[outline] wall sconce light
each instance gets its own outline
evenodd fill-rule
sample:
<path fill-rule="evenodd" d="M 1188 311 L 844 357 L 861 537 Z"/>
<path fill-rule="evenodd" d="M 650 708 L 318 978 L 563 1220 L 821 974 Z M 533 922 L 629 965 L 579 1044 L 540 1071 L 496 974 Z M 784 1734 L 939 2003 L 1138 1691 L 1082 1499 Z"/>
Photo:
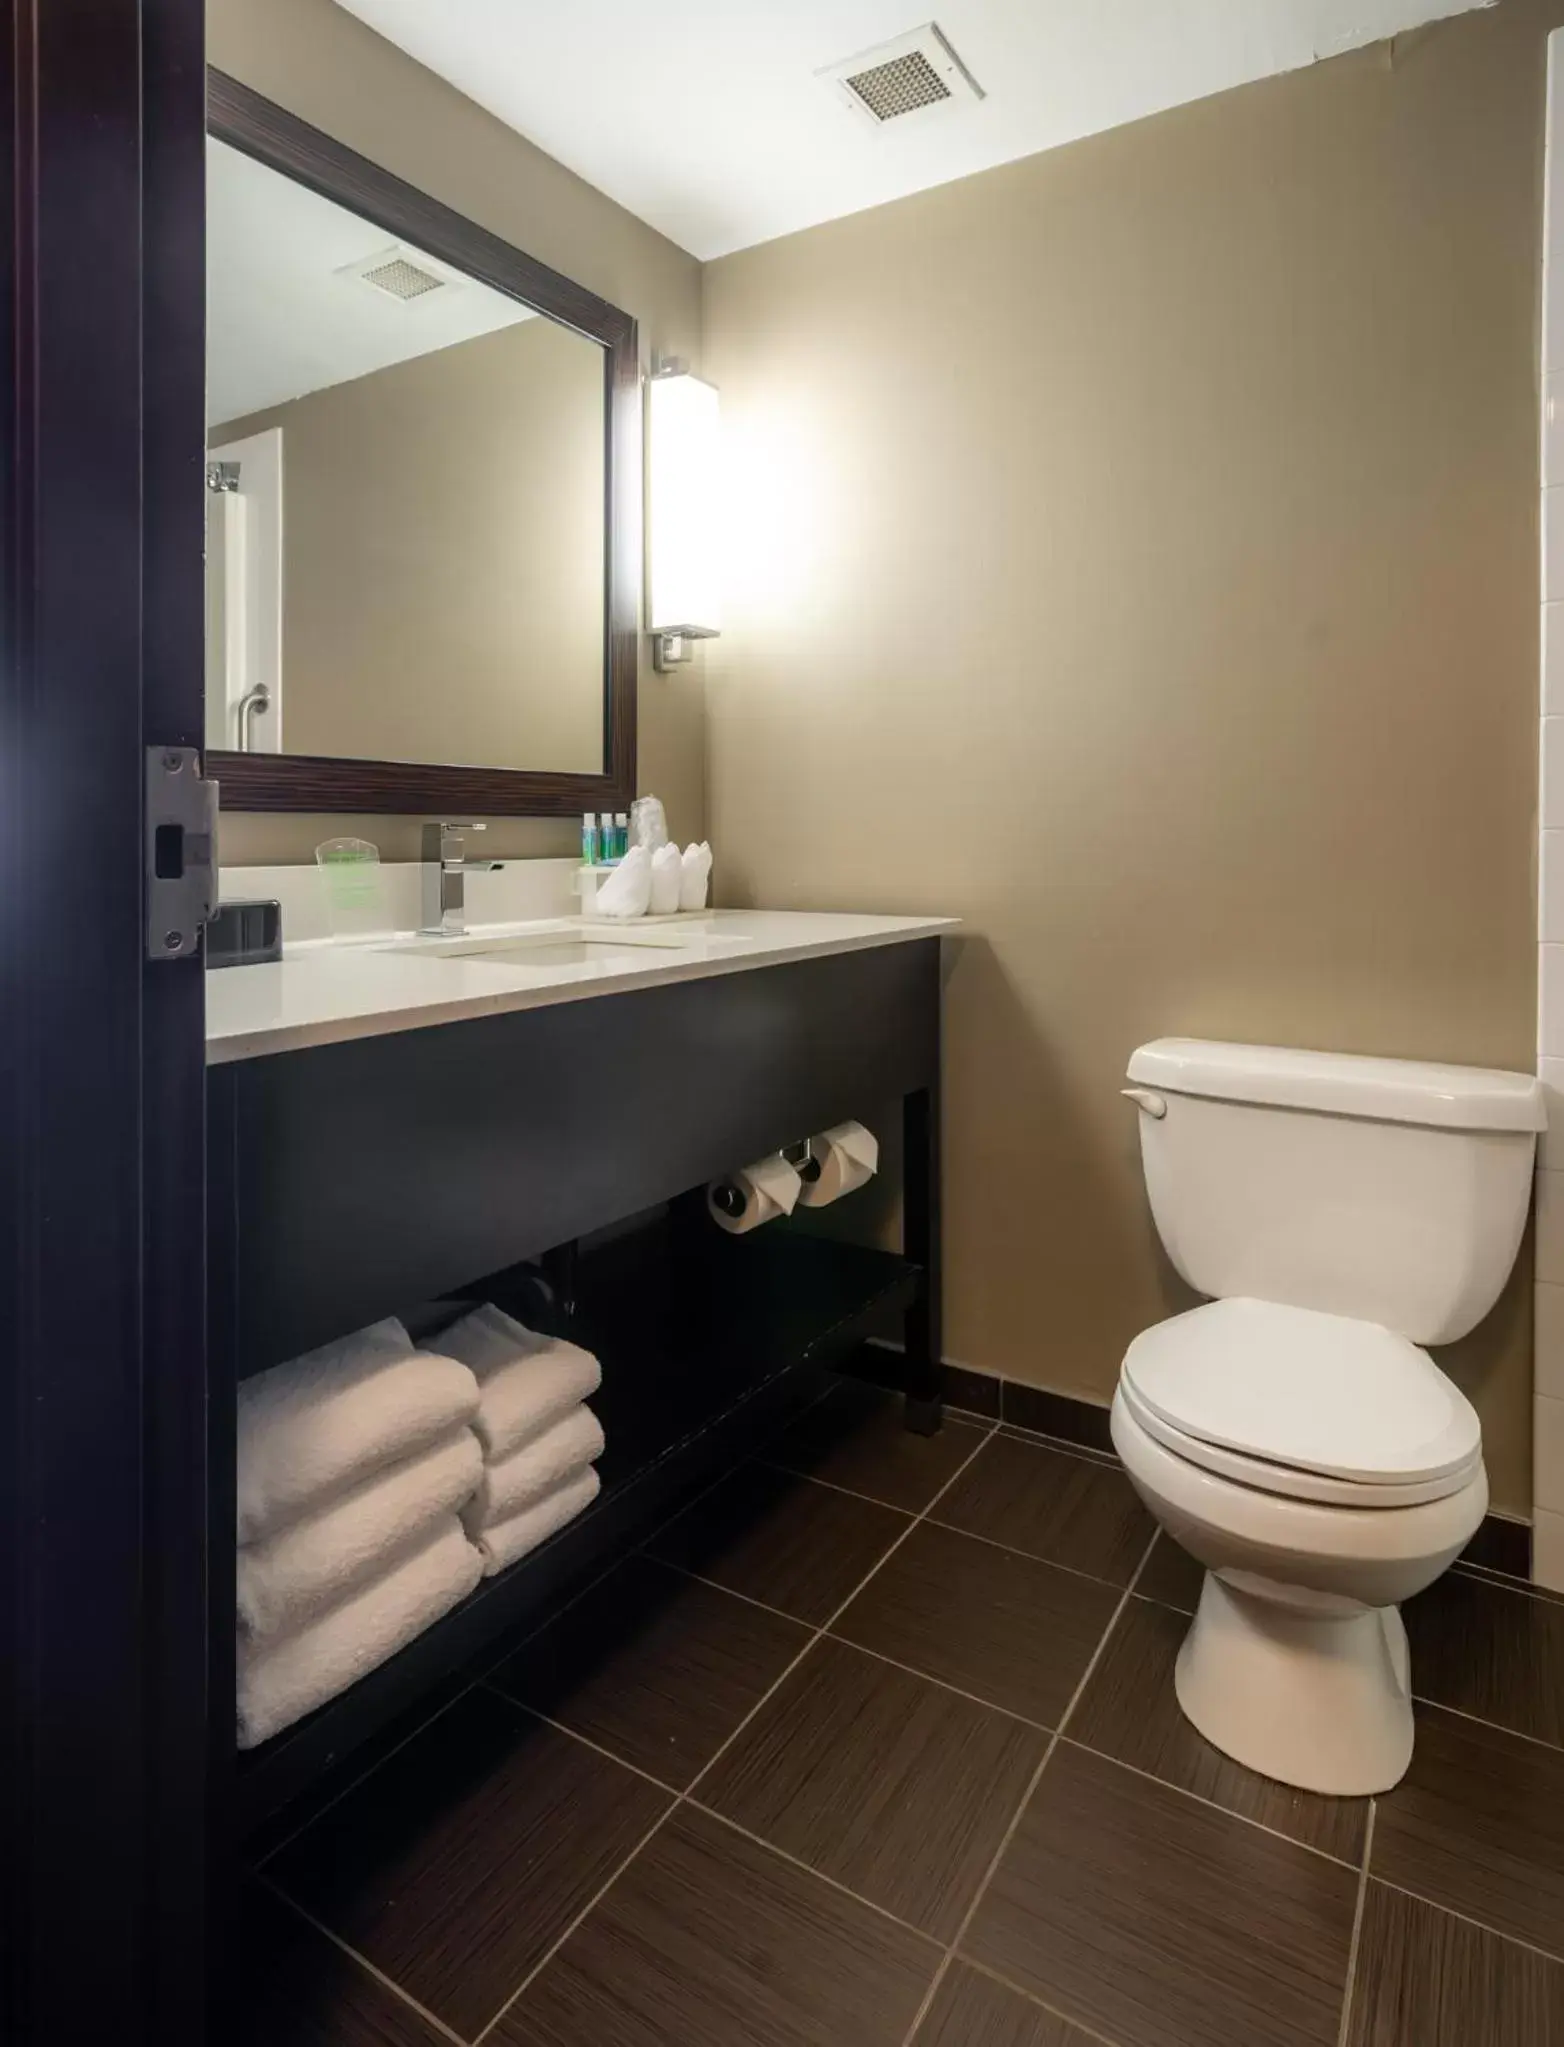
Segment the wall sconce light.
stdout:
<path fill-rule="evenodd" d="M 691 374 L 683 360 L 665 359 L 656 366 L 649 384 L 648 629 L 653 639 L 654 667 L 662 673 L 690 659 L 692 640 L 717 636 L 721 627 L 717 584 L 718 522 L 719 395 L 716 387 Z"/>

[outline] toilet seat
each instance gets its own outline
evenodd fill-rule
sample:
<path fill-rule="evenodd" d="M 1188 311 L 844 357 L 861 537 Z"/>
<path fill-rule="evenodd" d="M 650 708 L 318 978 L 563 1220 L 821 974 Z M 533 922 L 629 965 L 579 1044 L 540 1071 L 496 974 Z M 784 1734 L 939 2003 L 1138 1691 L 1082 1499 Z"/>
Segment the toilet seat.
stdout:
<path fill-rule="evenodd" d="M 1336 1478 L 1232 1451 L 1179 1432 L 1146 1407 L 1127 1380 L 1120 1380 L 1120 1395 L 1130 1415 L 1147 1435 L 1187 1463 L 1260 1491 L 1301 1501 L 1348 1508 L 1403 1508 L 1447 1498 L 1468 1484 L 1482 1464 L 1481 1447 L 1456 1474 L 1402 1484 L 1379 1484 Z"/>
<path fill-rule="evenodd" d="M 1120 1376 L 1125 1405 L 1147 1434 L 1186 1461 L 1261 1491 L 1327 1504 L 1355 1507 L 1404 1507 L 1451 1496 L 1470 1483 L 1482 1457 L 1480 1422 L 1467 1400 L 1424 1351 L 1377 1324 L 1238 1297 L 1209 1304 L 1146 1330 L 1129 1347 Z"/>

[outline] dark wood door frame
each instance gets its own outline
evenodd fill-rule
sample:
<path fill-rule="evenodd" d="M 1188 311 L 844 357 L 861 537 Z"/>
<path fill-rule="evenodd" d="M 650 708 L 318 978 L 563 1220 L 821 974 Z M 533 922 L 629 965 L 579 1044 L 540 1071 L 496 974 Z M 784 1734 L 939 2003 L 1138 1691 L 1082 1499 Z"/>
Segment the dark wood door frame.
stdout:
<path fill-rule="evenodd" d="M 405 812 L 486 815 L 568 815 L 590 810 L 627 808 L 635 794 L 641 543 L 641 393 L 637 324 L 631 316 L 215 68 L 210 73 L 209 123 L 212 135 L 494 289 L 524 302 L 602 346 L 604 352 L 605 476 L 604 756 L 600 773 L 577 773 L 224 751 L 211 755 L 211 770 L 221 782 L 224 809 L 364 813 Z"/>
<path fill-rule="evenodd" d="M 144 745 L 202 741 L 203 89 L 202 0 L 0 0 L 0 165 L 8 211 L 0 258 L 0 355 L 10 412 L 0 442 L 0 1163 L 5 1251 L 0 1274 L 0 2037 L 32 2047 L 97 2039 L 194 2044 L 203 2039 L 208 1576 L 205 1569 L 204 998 L 200 960 L 144 964 L 141 862 Z"/>

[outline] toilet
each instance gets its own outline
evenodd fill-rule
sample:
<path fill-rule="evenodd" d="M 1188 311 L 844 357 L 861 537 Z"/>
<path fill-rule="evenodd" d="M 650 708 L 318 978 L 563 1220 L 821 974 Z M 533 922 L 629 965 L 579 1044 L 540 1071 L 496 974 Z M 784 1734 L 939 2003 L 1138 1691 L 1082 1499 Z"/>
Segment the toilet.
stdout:
<path fill-rule="evenodd" d="M 1525 1228 L 1543 1099 L 1535 1077 L 1480 1069 L 1170 1038 L 1142 1046 L 1130 1059 L 1125 1092 L 1138 1108 L 1143 1169 L 1155 1225 L 1174 1267 L 1208 1303 L 1144 1330 L 1126 1351 L 1111 1413 L 1113 1443 L 1139 1495 L 1170 1536 L 1207 1568 L 1197 1612 L 1178 1657 L 1175 1686 L 1182 1712 L 1212 1744 L 1253 1771 L 1320 1794 L 1359 1795 L 1388 1791 L 1406 1771 L 1414 1745 L 1407 1640 L 1398 1607 L 1447 1569 L 1477 1529 L 1489 1502 L 1478 1416 L 1422 1346 L 1452 1343 L 1481 1321 L 1505 1285 Z"/>

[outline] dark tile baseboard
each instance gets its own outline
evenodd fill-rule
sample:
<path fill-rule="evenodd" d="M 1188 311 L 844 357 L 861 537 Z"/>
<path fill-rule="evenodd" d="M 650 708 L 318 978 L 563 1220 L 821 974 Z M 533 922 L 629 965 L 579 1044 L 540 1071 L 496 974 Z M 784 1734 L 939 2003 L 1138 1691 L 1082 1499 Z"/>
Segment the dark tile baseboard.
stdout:
<path fill-rule="evenodd" d="M 991 1420 L 1001 1420 L 1003 1382 L 995 1377 L 960 1366 L 946 1365 L 946 1390 L 947 1406 Z"/>
<path fill-rule="evenodd" d="M 1108 1408 L 1089 1401 L 1015 1382 L 1000 1381 L 1000 1418 L 1009 1425 L 1100 1452 L 1113 1454 Z"/>
<path fill-rule="evenodd" d="M 1088 1400 L 1008 1380 L 961 1365 L 946 1364 L 946 1405 L 953 1410 L 997 1421 L 1068 1444 L 1112 1455 L 1108 1407 Z M 1529 1523 L 1501 1514 L 1489 1513 L 1462 1555 L 1461 1562 L 1494 1575 L 1530 1583 L 1533 1535 Z M 894 1353 L 879 1345 L 865 1345 L 845 1368 L 853 1375 L 882 1384 L 895 1385 Z"/>
<path fill-rule="evenodd" d="M 1532 1529 L 1528 1523 L 1502 1515 L 1489 1513 L 1462 1555 L 1462 1562 L 1500 1575 L 1530 1581 L 1532 1566 Z"/>
<path fill-rule="evenodd" d="M 946 1405 L 951 1409 L 1112 1455 L 1108 1408 L 1086 1400 L 1011 1381 L 958 1364 L 946 1362 Z M 900 1383 L 900 1353 L 889 1345 L 873 1342 L 865 1344 L 842 1368 L 851 1375 L 893 1388 Z"/>

